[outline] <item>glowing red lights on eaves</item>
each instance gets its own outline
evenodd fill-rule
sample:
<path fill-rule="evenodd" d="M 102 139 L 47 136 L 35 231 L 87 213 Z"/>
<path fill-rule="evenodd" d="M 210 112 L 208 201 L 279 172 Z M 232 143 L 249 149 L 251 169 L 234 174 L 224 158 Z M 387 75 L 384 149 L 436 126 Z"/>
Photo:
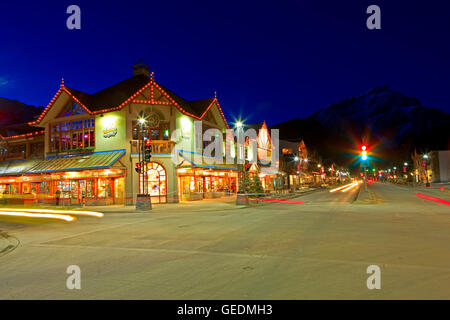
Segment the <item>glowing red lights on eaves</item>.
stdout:
<path fill-rule="evenodd" d="M 1 138 L 6 140 L 8 139 L 12 139 L 24 137 L 30 137 L 40 135 L 45 133 L 45 130 L 40 130 L 42 131 L 39 131 L 23 134 L 16 135 L 4 137 L 0 135 Z"/>
<path fill-rule="evenodd" d="M 140 89 L 119 105 L 115 107 L 106 108 L 96 111 L 91 111 L 64 86 L 64 79 L 61 80 L 60 88 L 47 106 L 36 120 L 28 123 L 30 125 L 34 125 L 40 123 L 63 91 L 65 92 L 85 110 L 89 114 L 93 115 L 120 110 L 129 103 L 155 104 L 164 105 L 174 105 L 182 113 L 193 118 L 200 120 L 205 116 L 207 112 L 215 102 L 217 104 L 219 111 L 227 127 L 229 127 L 224 114 L 217 99 L 217 95 L 215 91 L 214 99 L 200 117 L 190 113 L 185 110 L 164 91 L 154 80 L 152 72 L 150 80 L 147 84 Z M 151 100 L 135 100 L 136 97 L 150 86 L 151 88 Z M 155 101 L 154 99 L 154 86 L 171 102 Z"/>

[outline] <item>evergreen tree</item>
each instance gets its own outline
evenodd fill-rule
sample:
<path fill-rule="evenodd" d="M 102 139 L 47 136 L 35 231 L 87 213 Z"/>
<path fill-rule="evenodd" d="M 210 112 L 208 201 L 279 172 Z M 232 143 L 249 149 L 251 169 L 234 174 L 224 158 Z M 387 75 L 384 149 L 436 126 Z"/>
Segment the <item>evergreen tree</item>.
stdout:
<path fill-rule="evenodd" d="M 250 193 L 255 194 L 259 194 L 264 193 L 264 190 L 261 183 L 260 179 L 256 173 L 254 176 L 253 174 L 252 180 L 251 178 L 249 189 L 250 189 Z"/>
<path fill-rule="evenodd" d="M 243 177 L 239 182 L 239 193 L 249 193 L 250 191 L 250 180 L 249 173 L 248 171 L 244 171 Z"/>

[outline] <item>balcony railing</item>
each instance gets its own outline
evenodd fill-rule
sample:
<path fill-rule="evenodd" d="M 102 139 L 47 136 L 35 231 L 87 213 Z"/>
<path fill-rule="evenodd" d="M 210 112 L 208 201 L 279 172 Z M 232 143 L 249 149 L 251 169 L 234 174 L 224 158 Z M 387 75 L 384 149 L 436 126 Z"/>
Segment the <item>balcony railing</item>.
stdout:
<path fill-rule="evenodd" d="M 152 148 L 152 153 L 168 153 L 172 152 L 173 147 L 175 143 L 175 142 L 168 140 L 152 140 L 151 144 Z M 132 140 L 131 143 L 131 152 L 133 153 L 137 153 L 139 152 L 138 147 L 138 140 Z"/>

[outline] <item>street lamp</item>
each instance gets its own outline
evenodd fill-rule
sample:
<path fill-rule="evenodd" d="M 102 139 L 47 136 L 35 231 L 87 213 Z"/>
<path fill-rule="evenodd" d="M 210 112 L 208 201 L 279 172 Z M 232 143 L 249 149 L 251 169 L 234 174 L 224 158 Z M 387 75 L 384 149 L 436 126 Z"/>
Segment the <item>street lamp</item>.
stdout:
<path fill-rule="evenodd" d="M 239 190 L 237 194 L 236 203 L 237 205 L 247 204 L 247 200 L 245 200 L 246 194 L 245 196 L 246 190 L 246 176 L 245 178 L 246 170 L 246 165 L 245 146 L 245 142 L 243 146 L 240 145 L 241 140 L 239 137 L 243 132 L 244 128 L 244 124 L 241 120 L 235 121 L 235 128 L 237 132 L 237 137 L 238 142 L 237 147 L 238 154 L 237 158 L 238 176 L 238 184 Z M 240 160 L 243 155 L 243 165 Z"/>
<path fill-rule="evenodd" d="M 147 121 L 143 112 L 141 112 L 138 117 L 139 129 L 138 143 L 139 171 L 139 189 L 143 191 L 137 195 L 136 209 L 141 210 L 151 210 L 151 198 L 148 193 L 148 185 L 146 185 L 146 180 L 148 184 L 148 179 L 146 179 L 148 174 L 147 169 L 147 161 L 149 161 L 149 156 L 146 162 L 146 158 L 147 150 L 152 147 L 148 143 L 146 144 L 144 140 L 144 127 Z"/>
<path fill-rule="evenodd" d="M 295 156 L 294 159 L 295 162 L 298 162 L 299 161 L 299 157 L 297 156 Z"/>
<path fill-rule="evenodd" d="M 426 187 L 430 187 L 430 183 L 428 177 L 428 160 L 429 158 L 427 154 L 424 154 L 423 157 L 424 160 L 425 158 L 425 167 L 426 183 Z"/>

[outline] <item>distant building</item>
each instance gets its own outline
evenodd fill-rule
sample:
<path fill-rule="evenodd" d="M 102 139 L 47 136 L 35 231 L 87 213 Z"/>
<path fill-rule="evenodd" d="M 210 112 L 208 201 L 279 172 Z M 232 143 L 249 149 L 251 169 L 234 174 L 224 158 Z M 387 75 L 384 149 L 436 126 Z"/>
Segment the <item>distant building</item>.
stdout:
<path fill-rule="evenodd" d="M 431 174 L 431 182 L 450 182 L 450 150 L 446 150 L 444 151 L 433 151 L 429 153 L 430 158 Z"/>

